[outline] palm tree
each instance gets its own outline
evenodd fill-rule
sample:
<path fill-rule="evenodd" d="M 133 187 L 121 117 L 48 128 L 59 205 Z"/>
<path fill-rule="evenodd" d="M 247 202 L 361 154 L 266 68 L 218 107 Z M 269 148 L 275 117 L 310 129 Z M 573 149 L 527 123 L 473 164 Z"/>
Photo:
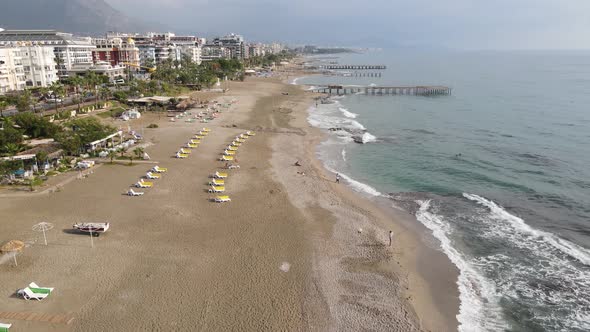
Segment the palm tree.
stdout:
<path fill-rule="evenodd" d="M 58 97 L 64 98 L 63 97 L 64 91 L 64 87 L 60 83 L 56 81 L 50 86 L 50 88 L 52 91 L 55 104 L 56 113 L 58 113 L 59 110 L 58 101 L 57 102 Z"/>
<path fill-rule="evenodd" d="M 120 153 L 120 156 L 123 157 L 126 151 L 126 149 L 122 147 L 121 147 L 117 149 L 117 152 Z"/>
<path fill-rule="evenodd" d="M 7 153 L 9 156 L 13 156 L 17 154 L 17 153 L 21 151 L 21 145 L 20 145 L 16 143 L 6 143 L 4 149 Z"/>
<path fill-rule="evenodd" d="M 113 161 L 116 156 L 117 152 L 118 151 L 113 150 L 109 150 L 108 152 L 108 156 L 110 159 L 110 163 L 113 164 Z"/>
<path fill-rule="evenodd" d="M 144 151 L 144 149 L 140 147 L 138 147 L 133 150 L 133 154 L 130 157 L 130 164 L 132 164 L 133 158 L 134 156 L 138 158 L 136 159 L 140 159 L 143 155 Z"/>

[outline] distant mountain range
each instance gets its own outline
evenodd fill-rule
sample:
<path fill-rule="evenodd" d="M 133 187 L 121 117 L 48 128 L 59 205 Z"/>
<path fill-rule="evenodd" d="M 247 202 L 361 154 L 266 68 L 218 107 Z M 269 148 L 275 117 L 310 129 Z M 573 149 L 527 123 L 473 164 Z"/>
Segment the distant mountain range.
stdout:
<path fill-rule="evenodd" d="M 95 35 L 102 34 L 108 31 L 135 32 L 142 32 L 158 30 L 162 28 L 158 25 L 140 21 L 129 17 L 112 7 L 103 0 L 0 0 L 0 28 L 9 29 L 53 29 L 65 32 L 70 32 L 87 35 Z"/>

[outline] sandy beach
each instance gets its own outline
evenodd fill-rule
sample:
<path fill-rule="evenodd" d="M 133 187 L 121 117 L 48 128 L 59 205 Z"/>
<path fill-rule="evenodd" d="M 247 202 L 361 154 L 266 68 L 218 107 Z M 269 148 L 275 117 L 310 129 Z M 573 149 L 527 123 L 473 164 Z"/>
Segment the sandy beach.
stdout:
<path fill-rule="evenodd" d="M 0 311 L 64 315 L 74 318 L 70 324 L 64 324 L 3 318 L 0 312 L 0 321 L 12 323 L 15 331 L 357 331 L 453 331 L 457 329 L 458 298 L 456 270 L 429 235 L 411 216 L 359 196 L 342 183 L 334 184 L 334 174 L 327 173 L 315 156 L 315 147 L 322 139 L 322 133 L 306 123 L 307 111 L 315 96 L 277 78 L 250 78 L 243 82 L 232 82 L 226 94 L 201 95 L 215 100 L 238 101 L 211 124 L 169 122 L 165 116 L 149 114 L 141 118 L 141 124 L 158 123 L 158 129 L 143 129 L 151 163 L 135 163 L 131 166 L 105 163 L 86 178 L 69 182 L 58 191 L 39 194 L 0 197 L 0 244 L 13 239 L 24 240 L 28 247 L 18 256 L 18 267 L 6 259 L 0 262 Z M 241 169 L 230 171 L 225 187 L 232 201 L 224 204 L 213 203 L 207 189 L 210 175 L 221 170 L 224 163 L 216 160 L 233 137 L 248 130 L 257 132 L 241 146 L 237 155 Z M 153 166 L 152 162 L 169 169 L 141 198 L 121 195 Z M 72 224 L 86 221 L 110 221 L 112 230 L 95 239 L 92 249 L 89 236 L 71 233 Z M 26 301 L 15 296 L 15 291 L 32 281 L 43 286 L 55 287 L 55 291 L 44 301 Z M 186 160 L 173 159 L 174 152 L 205 125 L 212 130 Z M 48 245 L 44 245 L 42 235 L 30 228 L 41 221 L 53 223 L 55 227 L 47 233 Z M 387 246 L 389 229 L 398 234 L 392 247 Z M 298 159 L 302 166 L 293 166 Z"/>

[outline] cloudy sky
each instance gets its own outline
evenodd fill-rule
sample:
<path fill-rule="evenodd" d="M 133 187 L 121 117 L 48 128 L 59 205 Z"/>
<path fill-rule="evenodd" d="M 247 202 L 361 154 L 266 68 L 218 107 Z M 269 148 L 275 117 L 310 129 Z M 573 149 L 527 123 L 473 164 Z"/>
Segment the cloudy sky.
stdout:
<path fill-rule="evenodd" d="M 164 24 L 174 31 L 209 36 L 221 33 L 235 32 L 243 34 L 248 40 L 267 41 L 277 40 L 295 43 L 313 43 L 325 45 L 406 47 L 436 47 L 466 49 L 590 49 L 590 0 L 354 0 L 128 0 L 106 0 L 114 7 L 132 16 Z"/>

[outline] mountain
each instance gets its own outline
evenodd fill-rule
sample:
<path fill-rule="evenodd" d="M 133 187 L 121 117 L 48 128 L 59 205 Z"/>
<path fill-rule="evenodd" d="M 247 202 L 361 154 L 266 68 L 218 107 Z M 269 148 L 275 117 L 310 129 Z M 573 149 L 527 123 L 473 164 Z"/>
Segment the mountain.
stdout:
<path fill-rule="evenodd" d="M 103 0 L 0 0 L 0 27 L 6 29 L 53 29 L 65 32 L 70 32 L 89 35 L 97 35 L 109 31 L 132 32 L 142 32 L 161 29 L 157 24 L 151 24 L 131 18 L 113 8 Z"/>

